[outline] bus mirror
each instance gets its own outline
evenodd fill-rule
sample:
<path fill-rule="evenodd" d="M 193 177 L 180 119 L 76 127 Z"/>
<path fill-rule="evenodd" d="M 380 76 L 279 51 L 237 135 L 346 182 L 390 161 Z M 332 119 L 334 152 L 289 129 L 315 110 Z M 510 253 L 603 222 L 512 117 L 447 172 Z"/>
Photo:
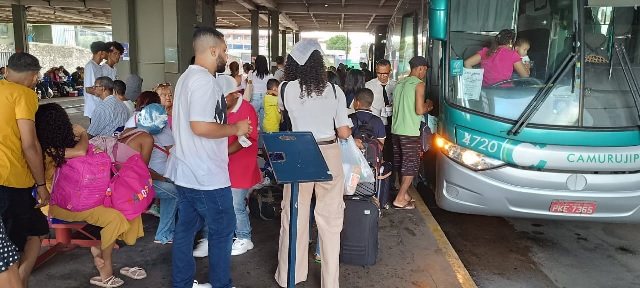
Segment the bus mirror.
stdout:
<path fill-rule="evenodd" d="M 448 8 L 448 4 L 449 0 L 431 0 L 429 6 L 429 36 L 433 39 L 445 41 L 447 37 L 447 30 Z"/>

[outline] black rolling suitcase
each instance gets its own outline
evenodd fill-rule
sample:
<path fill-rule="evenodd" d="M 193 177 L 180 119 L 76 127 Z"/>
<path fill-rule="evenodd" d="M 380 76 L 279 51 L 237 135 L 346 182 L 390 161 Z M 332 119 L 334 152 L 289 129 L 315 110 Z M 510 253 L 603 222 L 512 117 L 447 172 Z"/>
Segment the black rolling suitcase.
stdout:
<path fill-rule="evenodd" d="M 350 196 L 344 196 L 345 205 L 344 222 L 341 234 L 340 262 L 346 264 L 369 266 L 374 265 L 376 261 L 378 252 L 378 231 L 379 207 L 376 198 L 372 197 L 366 197 L 355 195 Z"/>

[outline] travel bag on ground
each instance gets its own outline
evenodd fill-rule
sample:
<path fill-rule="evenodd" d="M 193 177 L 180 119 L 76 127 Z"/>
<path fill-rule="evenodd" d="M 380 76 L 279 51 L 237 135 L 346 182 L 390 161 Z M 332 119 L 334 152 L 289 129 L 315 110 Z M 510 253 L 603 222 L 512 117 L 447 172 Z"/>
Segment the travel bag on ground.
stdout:
<path fill-rule="evenodd" d="M 386 209 L 388 209 L 388 205 L 390 184 L 390 177 L 392 170 L 392 164 L 389 162 L 383 162 L 377 171 L 373 166 L 372 169 L 377 175 L 376 182 L 359 182 L 356 188 L 354 195 L 366 197 L 371 197 L 375 196 L 379 202 L 379 207 Z"/>
<path fill-rule="evenodd" d="M 341 234 L 340 257 L 340 263 L 367 266 L 375 265 L 378 252 L 378 231 L 379 207 L 375 197 L 365 197 L 353 195 L 351 196 L 344 196 L 345 205 L 343 227 Z"/>
<path fill-rule="evenodd" d="M 272 220 L 279 216 L 281 211 L 281 204 L 283 197 L 283 192 L 281 186 L 271 185 L 270 186 L 266 186 L 253 190 L 249 197 L 249 210 L 251 215 L 257 218 L 267 220 Z"/>

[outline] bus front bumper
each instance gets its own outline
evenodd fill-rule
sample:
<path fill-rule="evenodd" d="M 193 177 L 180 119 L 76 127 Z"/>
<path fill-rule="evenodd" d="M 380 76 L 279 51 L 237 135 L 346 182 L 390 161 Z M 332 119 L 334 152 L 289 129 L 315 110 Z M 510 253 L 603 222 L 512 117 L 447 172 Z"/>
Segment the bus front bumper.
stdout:
<path fill-rule="evenodd" d="M 436 202 L 442 209 L 460 213 L 509 217 L 612 222 L 640 222 L 640 173 L 628 174 L 586 174 L 545 172 L 520 169 L 508 166 L 490 170 L 475 172 L 459 164 L 438 152 L 437 169 Z M 550 212 L 552 204 L 562 201 L 577 203 L 587 203 L 594 206 L 595 214 L 570 214 L 563 212 Z"/>

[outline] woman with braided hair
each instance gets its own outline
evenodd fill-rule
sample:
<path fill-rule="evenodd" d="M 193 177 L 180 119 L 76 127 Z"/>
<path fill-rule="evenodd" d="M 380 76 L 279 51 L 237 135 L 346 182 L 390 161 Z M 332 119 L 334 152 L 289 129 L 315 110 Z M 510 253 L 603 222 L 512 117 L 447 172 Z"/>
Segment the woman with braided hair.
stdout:
<path fill-rule="evenodd" d="M 499 32 L 492 40 L 490 47 L 486 47 L 482 49 L 475 54 L 464 61 L 464 68 L 472 68 L 479 64 L 484 71 L 483 81 L 482 86 L 489 86 L 502 81 L 510 79 L 514 71 L 524 78 L 529 77 L 529 72 L 523 64 L 519 55 L 513 48 L 516 36 L 515 32 L 510 29 L 504 29 Z"/>
<path fill-rule="evenodd" d="M 304 183 L 300 185 L 298 204 L 298 232 L 296 242 L 296 254 L 295 283 L 306 281 L 308 272 L 308 247 L 309 219 L 310 213 L 314 213 L 318 228 L 322 262 L 321 283 L 322 287 L 339 288 L 339 268 L 340 234 L 343 224 L 345 205 L 343 199 L 345 177 L 342 165 L 342 151 L 336 139 L 346 139 L 350 136 L 352 123 L 349 118 L 345 95 L 341 88 L 327 82 L 324 61 L 320 44 L 314 40 L 302 40 L 295 45 L 288 56 L 284 70 L 284 80 L 289 83 L 284 90 L 282 83 L 278 91 L 285 90 L 278 104 L 281 110 L 288 109 L 293 131 L 311 131 L 333 177 L 333 181 Z M 275 277 L 281 287 L 287 287 L 289 236 L 288 222 L 290 218 L 289 209 L 283 209 L 279 248 L 279 262 Z M 285 185 L 282 206 L 288 207 L 291 200 L 291 185 Z M 312 211 L 310 205 L 313 193 L 316 197 L 316 206 Z"/>

